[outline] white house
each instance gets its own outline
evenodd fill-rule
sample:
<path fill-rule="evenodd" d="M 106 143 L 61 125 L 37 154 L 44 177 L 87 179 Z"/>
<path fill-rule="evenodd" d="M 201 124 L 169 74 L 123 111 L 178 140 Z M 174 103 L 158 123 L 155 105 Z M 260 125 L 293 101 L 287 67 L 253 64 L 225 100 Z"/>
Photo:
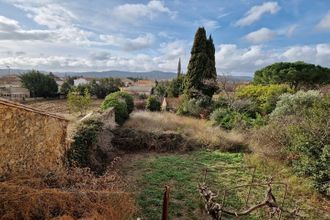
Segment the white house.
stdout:
<path fill-rule="evenodd" d="M 74 79 L 74 86 L 84 85 L 88 84 L 89 81 L 84 78 L 76 78 L 78 79 Z"/>

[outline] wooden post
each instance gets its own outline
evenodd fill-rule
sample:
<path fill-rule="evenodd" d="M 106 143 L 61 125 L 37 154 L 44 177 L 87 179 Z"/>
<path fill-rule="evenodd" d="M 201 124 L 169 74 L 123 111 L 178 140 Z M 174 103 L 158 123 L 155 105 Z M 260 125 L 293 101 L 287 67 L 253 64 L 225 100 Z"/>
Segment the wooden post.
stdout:
<path fill-rule="evenodd" d="M 166 185 L 165 184 L 165 188 L 163 198 L 163 205 L 162 216 L 162 220 L 168 220 L 168 214 L 169 198 L 169 193 L 170 187 Z"/>

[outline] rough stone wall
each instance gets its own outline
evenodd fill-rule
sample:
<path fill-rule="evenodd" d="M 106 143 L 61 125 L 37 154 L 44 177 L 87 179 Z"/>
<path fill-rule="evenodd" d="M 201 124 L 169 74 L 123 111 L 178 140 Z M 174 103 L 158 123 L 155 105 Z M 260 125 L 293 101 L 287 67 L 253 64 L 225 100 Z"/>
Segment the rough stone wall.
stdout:
<path fill-rule="evenodd" d="M 67 148 L 66 135 L 68 121 L 61 117 L 47 113 L 12 102 L 0 99 L 0 175 L 18 173 L 30 173 L 61 170 L 64 166 L 63 161 L 63 156 Z"/>

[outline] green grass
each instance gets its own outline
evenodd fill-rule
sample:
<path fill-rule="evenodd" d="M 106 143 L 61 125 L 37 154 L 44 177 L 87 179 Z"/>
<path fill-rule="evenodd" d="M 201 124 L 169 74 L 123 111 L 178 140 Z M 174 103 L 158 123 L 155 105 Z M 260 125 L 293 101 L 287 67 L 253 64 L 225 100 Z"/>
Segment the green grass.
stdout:
<path fill-rule="evenodd" d="M 170 186 L 170 202 L 169 213 L 170 219 L 207 219 L 202 213 L 203 207 L 197 189 L 197 185 L 203 178 L 203 171 L 206 167 L 211 171 L 207 176 L 206 181 L 211 190 L 215 192 L 219 191 L 219 202 L 221 201 L 224 190 L 235 186 L 249 183 L 252 176 L 252 169 L 248 169 L 246 165 L 245 155 L 242 153 L 226 153 L 218 151 L 210 151 L 202 150 L 192 152 L 185 154 L 143 154 L 136 158 L 131 158 L 132 162 L 126 164 L 127 175 L 133 178 L 129 186 L 136 194 L 136 198 L 139 209 L 137 216 L 143 219 L 160 219 L 162 210 L 162 198 L 165 184 Z M 245 201 L 248 191 L 248 186 L 228 193 L 226 198 L 225 207 L 232 210 L 241 210 L 246 208 Z M 251 195 L 247 206 L 254 205 L 264 199 L 265 187 L 251 188 Z M 267 219 L 267 210 L 263 209 L 241 219 Z M 284 193 L 284 187 L 273 186 L 273 192 L 277 200 L 281 204 Z M 284 207 L 290 211 L 295 204 L 296 198 L 290 194 L 290 189 Z M 308 210 L 308 216 L 312 219 L 327 219 L 315 210 Z M 267 176 L 257 170 L 254 179 L 258 182 L 265 181 Z M 226 219 L 236 219 L 226 215 Z M 274 179 L 277 181 L 284 181 L 284 179 Z M 239 167 L 239 169 L 232 169 L 235 167 Z"/>
<path fill-rule="evenodd" d="M 207 151 L 197 151 L 189 154 L 169 155 L 162 155 L 155 157 L 149 157 L 137 161 L 132 166 L 139 170 L 140 175 L 137 180 L 136 185 L 136 189 L 140 190 L 137 196 L 137 202 L 140 208 L 139 217 L 147 219 L 160 219 L 162 208 L 162 197 L 165 184 L 170 186 L 170 205 L 169 210 L 171 219 L 202 219 L 201 202 L 197 189 L 197 185 L 203 178 L 203 169 L 207 167 L 215 170 L 215 172 L 210 172 L 207 176 L 207 181 L 214 191 L 220 190 L 220 194 L 225 187 L 241 184 L 246 184 L 251 178 L 251 171 L 242 168 L 244 172 L 233 169 L 220 169 L 224 167 L 236 167 L 244 166 L 243 154 L 239 153 L 225 153 L 218 151 L 209 152 Z M 240 208 L 244 203 L 244 197 L 240 194 L 247 193 L 246 188 L 243 191 L 230 193 L 226 203 L 229 208 Z M 217 167 L 221 170 L 216 171 Z M 252 215 L 249 219 L 253 219 Z"/>

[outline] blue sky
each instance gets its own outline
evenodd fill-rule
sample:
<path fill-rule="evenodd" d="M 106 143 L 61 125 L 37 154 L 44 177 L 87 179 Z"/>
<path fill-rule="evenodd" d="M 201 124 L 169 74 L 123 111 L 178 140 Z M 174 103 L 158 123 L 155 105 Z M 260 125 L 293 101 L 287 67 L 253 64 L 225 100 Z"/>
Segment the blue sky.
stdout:
<path fill-rule="evenodd" d="M 216 62 L 218 74 L 247 75 L 252 75 L 254 71 L 274 62 L 302 60 L 308 62 L 330 67 L 330 0 L 284 0 L 272 1 L 250 0 L 166 0 L 162 1 L 150 0 L 141 1 L 103 0 L 82 0 L 76 1 L 54 0 L 0 0 L 0 69 L 9 64 L 12 68 L 37 69 L 53 71 L 84 71 L 117 70 L 144 71 L 154 70 L 175 71 L 177 67 L 177 62 L 180 56 L 184 71 L 189 60 L 191 47 L 195 31 L 200 26 L 204 26 L 208 34 L 212 34 L 216 49 Z"/>

